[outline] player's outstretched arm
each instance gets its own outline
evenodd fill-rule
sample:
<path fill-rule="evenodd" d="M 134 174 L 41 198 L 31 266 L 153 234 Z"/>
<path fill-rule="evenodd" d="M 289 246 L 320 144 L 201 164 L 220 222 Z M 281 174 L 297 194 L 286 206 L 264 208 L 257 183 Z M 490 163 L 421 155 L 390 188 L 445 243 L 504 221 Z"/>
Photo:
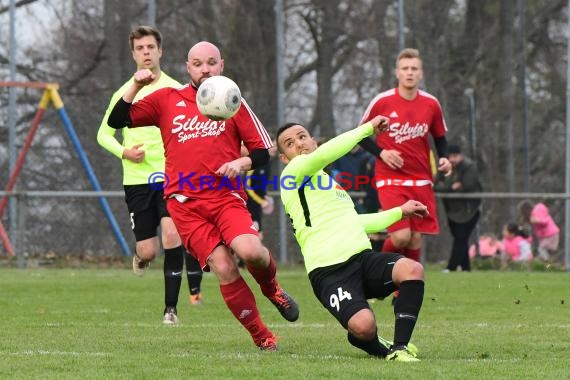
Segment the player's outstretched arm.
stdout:
<path fill-rule="evenodd" d="M 358 216 L 360 224 L 364 227 L 366 233 L 376 233 L 384 230 L 391 225 L 402 219 L 403 215 L 401 207 L 394 207 L 394 208 L 376 213 L 366 214 L 359 214 Z"/>
<path fill-rule="evenodd" d="M 373 134 L 385 131 L 387 127 L 389 119 L 383 116 L 377 116 L 368 122 L 354 129 L 343 133 L 335 137 L 317 148 L 316 150 L 309 154 L 296 156 L 287 166 L 286 169 L 287 174 L 294 175 L 298 183 L 308 176 L 312 176 L 317 172 L 346 154 L 359 142 L 363 139 Z"/>
<path fill-rule="evenodd" d="M 116 129 L 121 129 L 127 127 L 131 125 L 131 120 L 129 114 L 131 104 L 120 98 L 115 105 L 110 114 L 107 122 L 109 127 Z"/>
<path fill-rule="evenodd" d="M 133 82 L 127 89 L 125 93 L 117 102 L 109 115 L 107 122 L 110 127 L 116 129 L 121 129 L 132 124 L 129 115 L 130 108 L 138 92 L 145 86 L 153 82 L 156 77 L 149 69 L 143 69 L 136 72 L 133 77 Z"/>
<path fill-rule="evenodd" d="M 413 200 L 409 200 L 399 207 L 402 209 L 402 217 L 419 217 L 421 218 L 426 216 L 430 214 L 429 213 L 426 206 L 420 202 Z"/>
<path fill-rule="evenodd" d="M 136 72 L 133 76 L 133 81 L 132 85 L 128 87 L 125 93 L 122 97 L 123 100 L 128 103 L 132 103 L 137 94 L 143 87 L 152 83 L 156 79 L 156 75 L 152 71 L 148 69 L 141 69 Z"/>
<path fill-rule="evenodd" d="M 368 214 L 360 214 L 358 215 L 360 223 L 365 229 L 366 233 L 376 233 L 381 231 L 405 217 L 423 217 L 428 215 L 427 207 L 418 201 L 410 200 L 398 207 L 376 213 Z"/>

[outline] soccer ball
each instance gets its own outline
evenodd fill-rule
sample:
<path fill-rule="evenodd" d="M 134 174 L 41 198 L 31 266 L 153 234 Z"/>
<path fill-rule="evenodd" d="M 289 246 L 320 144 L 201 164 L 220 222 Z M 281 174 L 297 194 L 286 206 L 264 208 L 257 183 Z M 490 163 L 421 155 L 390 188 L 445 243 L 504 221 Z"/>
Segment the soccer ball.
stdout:
<path fill-rule="evenodd" d="M 196 99 L 199 111 L 205 116 L 213 120 L 225 120 L 234 116 L 239 110 L 241 103 L 241 93 L 239 88 L 235 82 L 224 76 L 219 75 L 210 77 L 203 82 L 199 87 Z"/>

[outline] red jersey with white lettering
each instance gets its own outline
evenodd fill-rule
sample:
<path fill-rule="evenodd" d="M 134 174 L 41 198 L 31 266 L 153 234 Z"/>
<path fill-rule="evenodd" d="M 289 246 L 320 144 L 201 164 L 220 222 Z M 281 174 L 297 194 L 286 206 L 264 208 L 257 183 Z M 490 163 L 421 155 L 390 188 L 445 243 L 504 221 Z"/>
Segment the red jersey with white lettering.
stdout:
<path fill-rule="evenodd" d="M 255 149 L 266 149 L 272 146 L 271 138 L 262 124 L 243 98 L 239 111 L 232 119 L 217 121 L 211 120 L 199 112 L 196 103 L 197 88 L 189 84 L 179 88 L 162 88 L 132 104 L 129 115 L 132 122 L 131 127 L 155 125 L 160 128 L 165 151 L 165 187 L 164 192 L 166 199 L 176 193 L 187 197 L 202 199 L 216 198 L 232 192 L 239 194 L 244 199 L 248 199 L 240 182 L 235 178 L 231 180 L 225 177 L 219 177 L 215 173 L 223 164 L 241 158 L 240 149 L 242 140 L 249 152 Z"/>
<path fill-rule="evenodd" d="M 396 180 L 421 180 L 432 181 L 432 173 L 430 165 L 430 149 L 428 133 L 435 137 L 443 137 L 447 130 L 441 106 L 437 99 L 427 92 L 419 90 L 417 96 L 412 100 L 407 100 L 400 96 L 397 87 L 379 94 L 370 102 L 359 124 L 361 125 L 379 114 L 391 118 L 388 131 L 376 135 L 376 142 L 381 149 L 399 150 L 405 163 L 400 169 L 392 169 L 381 160 L 376 160 L 375 180 L 391 181 Z"/>

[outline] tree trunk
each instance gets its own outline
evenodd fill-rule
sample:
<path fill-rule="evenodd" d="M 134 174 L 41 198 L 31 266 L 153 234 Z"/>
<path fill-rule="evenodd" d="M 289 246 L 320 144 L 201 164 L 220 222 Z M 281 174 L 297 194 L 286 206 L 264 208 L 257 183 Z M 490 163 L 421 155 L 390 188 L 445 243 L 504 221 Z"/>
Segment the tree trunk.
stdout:
<path fill-rule="evenodd" d="M 129 20 L 129 6 L 132 2 L 126 1 L 105 0 L 104 9 L 105 43 L 104 55 L 107 59 L 106 63 L 108 67 L 108 83 L 111 88 L 117 88 L 128 79 L 135 69 L 130 52 L 130 47 L 128 42 L 128 38 L 130 31 L 130 24 L 125 20 Z"/>
<path fill-rule="evenodd" d="M 503 131 L 505 146 L 505 153 L 503 162 L 505 166 L 505 172 L 507 183 L 507 192 L 515 192 L 515 153 L 514 142 L 515 130 L 513 122 L 513 117 L 515 101 L 515 96 L 513 80 L 515 74 L 513 62 L 514 56 L 513 26 L 514 20 L 514 12 L 516 5 L 514 0 L 501 0 L 500 4 L 499 25 L 500 34 L 499 35 L 500 41 L 498 45 L 501 53 L 497 55 L 499 58 L 499 85 L 498 87 L 500 96 L 498 101 L 501 105 L 502 114 L 499 120 Z M 509 214 L 513 221 L 515 216 L 514 209 L 514 202 L 510 201 Z"/>
<path fill-rule="evenodd" d="M 328 139 L 334 137 L 336 133 L 334 122 L 333 109 L 332 83 L 333 77 L 333 61 L 336 35 L 335 32 L 337 17 L 337 13 L 338 1 L 327 1 L 322 8 L 321 37 L 318 47 L 317 70 L 316 68 L 318 89 L 317 94 L 317 104 L 313 122 L 319 127 L 320 131 L 319 135 L 323 138 Z"/>

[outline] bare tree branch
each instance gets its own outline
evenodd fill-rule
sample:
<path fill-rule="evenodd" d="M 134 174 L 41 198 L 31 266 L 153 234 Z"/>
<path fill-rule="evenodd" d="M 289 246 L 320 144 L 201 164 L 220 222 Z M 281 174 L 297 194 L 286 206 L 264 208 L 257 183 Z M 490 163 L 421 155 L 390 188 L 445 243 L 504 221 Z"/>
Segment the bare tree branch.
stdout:
<path fill-rule="evenodd" d="M 24 6 L 37 1 L 38 0 L 21 0 L 17 2 L 16 2 L 15 6 L 16 8 Z M 9 11 L 10 7 L 9 6 L 5 6 L 1 8 L 0 9 L 0 14 L 4 13 Z"/>

